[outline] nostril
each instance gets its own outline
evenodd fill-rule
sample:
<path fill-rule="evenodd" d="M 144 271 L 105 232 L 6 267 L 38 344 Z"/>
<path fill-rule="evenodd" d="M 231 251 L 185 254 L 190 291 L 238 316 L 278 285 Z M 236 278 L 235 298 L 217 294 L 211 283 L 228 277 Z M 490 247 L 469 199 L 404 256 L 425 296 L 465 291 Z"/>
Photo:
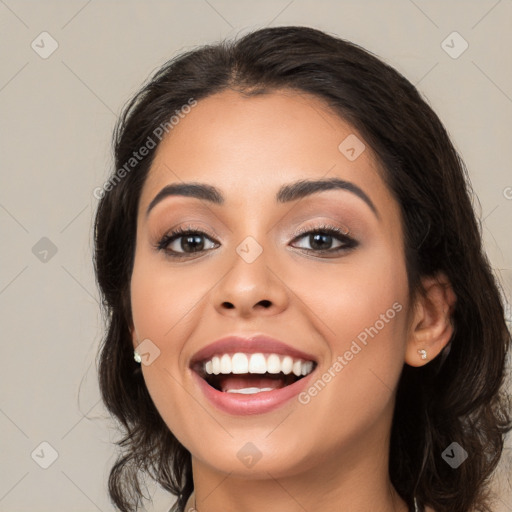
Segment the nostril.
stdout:
<path fill-rule="evenodd" d="M 261 306 L 265 308 L 265 309 L 269 308 L 272 304 L 273 303 L 269 300 L 264 299 L 266 300 L 261 300 L 256 303 L 256 306 Z M 235 307 L 232 303 L 228 302 L 223 302 L 221 307 L 225 307 L 227 309 L 234 309 Z"/>

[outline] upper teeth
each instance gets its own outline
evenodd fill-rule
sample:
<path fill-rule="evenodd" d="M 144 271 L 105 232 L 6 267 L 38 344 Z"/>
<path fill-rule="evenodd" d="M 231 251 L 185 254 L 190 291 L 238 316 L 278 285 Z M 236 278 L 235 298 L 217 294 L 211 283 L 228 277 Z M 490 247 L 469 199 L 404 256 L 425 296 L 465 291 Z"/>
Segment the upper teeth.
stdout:
<path fill-rule="evenodd" d="M 236 353 L 232 355 L 226 354 L 215 356 L 211 359 L 204 362 L 203 367 L 206 374 L 243 374 L 247 373 L 258 374 L 262 374 L 267 373 L 276 374 L 281 372 L 287 375 L 293 372 L 297 376 L 304 376 L 310 374 L 313 368 L 313 361 L 304 361 L 300 359 L 294 359 L 289 356 L 280 356 L 276 354 L 271 354 L 265 355 L 261 353 L 248 354 L 242 353 Z"/>

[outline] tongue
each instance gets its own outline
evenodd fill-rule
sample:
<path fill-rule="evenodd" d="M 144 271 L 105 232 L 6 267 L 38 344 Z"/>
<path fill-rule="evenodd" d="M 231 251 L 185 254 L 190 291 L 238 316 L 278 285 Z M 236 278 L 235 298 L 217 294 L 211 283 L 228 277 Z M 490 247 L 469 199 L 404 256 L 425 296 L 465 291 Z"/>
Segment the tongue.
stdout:
<path fill-rule="evenodd" d="M 262 389 L 267 388 L 271 388 L 272 390 L 285 387 L 285 380 L 284 376 L 267 377 L 261 376 L 237 376 L 229 375 L 222 378 L 220 382 L 220 389 L 224 392 L 231 390 L 238 390 L 248 388 L 258 388 Z"/>

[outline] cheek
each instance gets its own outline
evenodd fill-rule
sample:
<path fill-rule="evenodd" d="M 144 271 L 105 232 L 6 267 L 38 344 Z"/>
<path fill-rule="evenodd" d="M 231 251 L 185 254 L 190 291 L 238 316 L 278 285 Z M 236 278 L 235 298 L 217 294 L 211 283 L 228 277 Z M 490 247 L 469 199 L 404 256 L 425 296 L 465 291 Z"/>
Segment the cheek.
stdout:
<path fill-rule="evenodd" d="M 190 436 L 190 425 L 186 425 L 185 418 L 175 411 L 183 411 L 191 408 L 190 398 L 183 390 L 182 360 L 181 355 L 185 341 L 190 335 L 191 324 L 187 320 L 187 313 L 193 315 L 193 308 L 199 301 L 200 285 L 183 279 L 178 272 L 166 272 L 164 266 L 156 261 L 153 255 L 145 255 L 142 251 L 136 255 L 131 281 L 131 303 L 133 320 L 135 331 L 133 343 L 135 347 L 144 340 L 149 340 L 157 347 L 158 355 L 150 364 L 141 366 L 146 387 L 158 412 L 175 436 L 186 447 Z"/>
<path fill-rule="evenodd" d="M 329 348 L 333 357 L 350 349 L 351 341 L 360 335 L 361 341 L 370 336 L 367 331 L 374 333 L 376 328 L 381 339 L 386 339 L 388 353 L 392 355 L 392 344 L 395 348 L 404 343 L 403 334 L 405 330 L 405 314 L 408 297 L 408 286 L 405 262 L 399 253 L 391 247 L 381 246 L 379 250 L 363 251 L 341 263 L 317 265 L 313 272 L 301 271 L 298 264 L 295 272 L 303 277 L 295 279 L 294 291 L 299 294 L 312 313 L 308 316 L 315 321 L 315 326 L 329 342 Z"/>
<path fill-rule="evenodd" d="M 136 331 L 140 339 L 150 338 L 167 350 L 172 348 L 174 352 L 181 348 L 176 342 L 183 340 L 182 336 L 176 336 L 187 323 L 189 315 L 194 315 L 194 307 L 199 306 L 206 293 L 208 282 L 202 274 L 197 272 L 192 273 L 171 268 L 153 255 L 147 256 L 141 251 L 140 257 L 136 257 L 131 280 L 131 300 L 133 319 Z"/>
<path fill-rule="evenodd" d="M 315 327 L 327 342 L 329 353 L 328 361 L 322 361 L 322 371 L 317 379 L 301 398 L 310 415 L 316 418 L 318 428 L 327 422 L 333 424 L 333 443 L 337 439 L 348 439 L 372 425 L 382 415 L 384 410 L 391 411 L 393 394 L 403 368 L 406 344 L 408 299 L 408 284 L 405 263 L 398 252 L 388 248 L 357 259 L 353 265 L 339 266 L 324 275 L 317 273 L 304 282 L 304 296 L 309 294 L 308 304 L 314 304 L 316 315 L 309 315 L 315 319 Z M 353 415 L 347 417 L 346 411 L 353 411 Z"/>

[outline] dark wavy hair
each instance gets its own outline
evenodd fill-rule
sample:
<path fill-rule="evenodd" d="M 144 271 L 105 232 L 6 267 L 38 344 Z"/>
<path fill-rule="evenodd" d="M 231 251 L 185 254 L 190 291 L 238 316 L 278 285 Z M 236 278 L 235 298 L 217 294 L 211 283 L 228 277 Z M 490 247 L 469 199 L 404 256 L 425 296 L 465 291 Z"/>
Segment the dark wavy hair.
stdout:
<path fill-rule="evenodd" d="M 178 498 L 171 511 L 182 512 L 193 487 L 190 453 L 179 442 L 161 418 L 145 386 L 140 367 L 134 360 L 131 334 L 130 283 L 136 239 L 136 221 L 139 198 L 158 144 L 127 173 L 118 172 L 154 132 L 192 98 L 197 101 L 229 88 L 248 96 L 285 89 L 317 96 L 359 132 L 377 155 L 390 191 L 400 205 L 410 294 L 421 293 L 421 278 L 445 272 L 458 299 L 452 317 L 456 331 L 442 355 L 418 369 L 405 365 L 399 382 L 391 432 L 389 470 L 392 485 L 409 505 L 415 495 L 421 508 L 428 505 L 440 512 L 490 511 L 489 480 L 501 457 L 505 434 L 512 428 L 509 396 L 505 393 L 506 361 L 511 339 L 505 320 L 500 288 L 482 247 L 481 226 L 473 211 L 471 190 L 466 168 L 438 117 L 408 79 L 368 51 L 355 44 L 313 28 L 293 26 L 260 29 L 238 38 L 188 51 L 162 65 L 125 106 L 114 131 L 115 169 L 102 191 L 95 219 L 95 247 L 94 262 L 107 328 L 99 353 L 99 382 L 103 401 L 122 429 L 119 456 L 111 470 L 108 483 L 111 500 L 123 512 L 137 511 L 142 502 L 141 477 L 147 475 Z M 459 443 L 470 457 L 454 470 L 440 456 L 453 441 Z"/>

